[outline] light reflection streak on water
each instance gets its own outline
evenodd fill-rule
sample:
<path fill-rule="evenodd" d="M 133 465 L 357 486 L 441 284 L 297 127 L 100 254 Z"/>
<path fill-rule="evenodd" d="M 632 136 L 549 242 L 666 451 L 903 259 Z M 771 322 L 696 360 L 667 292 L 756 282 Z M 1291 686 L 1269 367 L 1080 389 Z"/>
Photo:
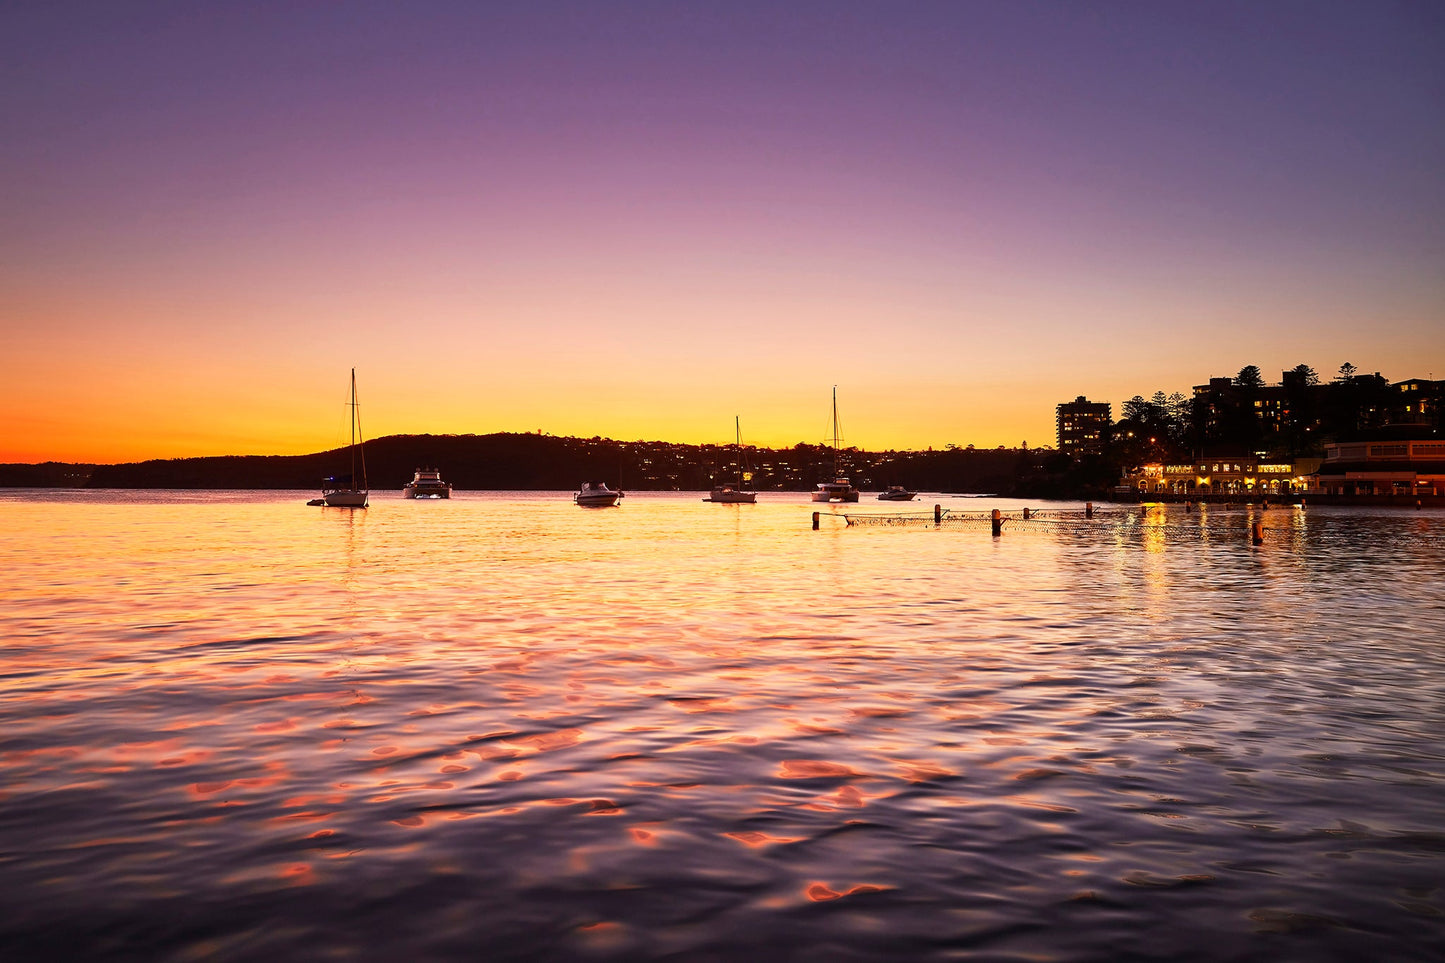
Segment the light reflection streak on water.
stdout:
<path fill-rule="evenodd" d="M 267 933 L 285 930 L 362 957 L 386 947 L 440 957 L 469 955 L 480 933 L 502 935 L 519 956 L 848 953 L 875 959 L 945 957 L 951 948 L 1072 958 L 1189 955 L 1203 936 L 1235 955 L 1378 950 L 1424 959 L 1438 935 L 1443 688 L 1438 516 L 1271 508 L 1265 547 L 1247 544 L 1254 509 L 1151 510 L 1138 527 L 1102 526 L 1097 536 L 902 529 L 809 529 L 810 505 L 782 495 L 743 507 L 633 494 L 620 510 L 582 511 L 560 496 L 473 496 L 422 505 L 381 497 L 368 512 L 307 509 L 298 495 L 146 496 L 0 502 L 4 570 L 25 574 L 5 587 L 0 877 L 19 899 L 3 934 L 19 947 L 92 950 L 132 924 L 138 946 L 247 958 L 277 947 Z M 200 899 L 199 931 L 168 922 L 182 897 Z"/>

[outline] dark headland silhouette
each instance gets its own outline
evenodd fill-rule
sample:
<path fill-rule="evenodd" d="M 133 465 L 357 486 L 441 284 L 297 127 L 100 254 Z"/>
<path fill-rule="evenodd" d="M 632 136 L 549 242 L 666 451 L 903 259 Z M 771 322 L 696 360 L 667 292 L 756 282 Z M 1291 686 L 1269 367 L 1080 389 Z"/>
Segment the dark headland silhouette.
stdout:
<path fill-rule="evenodd" d="M 704 491 L 717 479 L 736 477 L 736 453 L 731 445 L 703 445 L 566 437 L 529 433 L 499 433 L 483 435 L 392 435 L 365 442 L 371 490 L 401 489 L 419 467 L 436 468 L 458 490 L 568 490 L 584 479 L 597 478 L 622 489 Z M 156 460 L 114 465 L 61 464 L 0 465 L 0 486 L 120 489 L 314 489 L 326 477 L 345 471 L 349 461 L 344 448 L 310 454 L 287 456 L 215 456 Z M 1038 474 L 1051 449 L 979 449 L 950 446 L 939 451 L 893 452 L 841 451 L 839 460 L 858 486 L 870 489 L 899 484 L 926 491 L 999 493 L 1013 490 L 1021 479 Z M 753 474 L 751 485 L 761 491 L 808 491 L 833 470 L 833 452 L 825 446 L 801 444 L 781 449 L 746 447 L 745 458 Z"/>

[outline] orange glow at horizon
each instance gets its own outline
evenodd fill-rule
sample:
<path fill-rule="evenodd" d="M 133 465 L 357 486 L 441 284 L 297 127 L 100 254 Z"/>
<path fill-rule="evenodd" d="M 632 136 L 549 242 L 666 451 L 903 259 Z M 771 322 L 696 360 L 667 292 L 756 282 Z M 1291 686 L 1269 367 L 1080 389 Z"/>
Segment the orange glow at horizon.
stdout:
<path fill-rule="evenodd" d="M 131 287 L 108 283 L 82 297 L 46 292 L 11 300 L 7 314 L 31 323 L 6 324 L 6 377 L 0 384 L 0 462 L 114 462 L 210 455 L 310 453 L 345 444 L 348 367 L 356 365 L 365 438 L 396 434 L 486 434 L 505 431 L 687 443 L 728 443 L 736 414 L 746 444 L 774 448 L 825 441 L 830 431 L 830 390 L 837 383 L 844 444 L 870 450 L 1053 445 L 1055 404 L 1082 394 L 1120 406 L 1131 395 L 1178 391 L 1251 362 L 1283 370 L 1303 359 L 1287 334 L 1255 337 L 1247 348 L 1219 339 L 1183 355 L 1175 342 L 1104 335 L 1074 318 L 1105 318 L 1119 306 L 1108 299 L 1071 302 L 1065 292 L 1036 291 L 1013 306 L 946 286 L 891 307 L 882 293 L 826 296 L 802 281 L 791 295 L 743 307 L 712 290 L 661 295 L 644 287 L 629 300 L 614 284 L 595 283 L 586 297 L 518 293 L 470 304 L 458 289 L 435 291 L 429 301 L 404 290 L 385 297 L 363 290 L 315 311 L 320 293 L 296 301 L 285 293 L 234 301 L 204 291 L 195 277 L 191 294 L 140 295 Z M 1394 380 L 1424 374 L 1410 350 L 1376 348 L 1363 370 L 1381 369 Z M 1367 361 L 1345 337 L 1312 346 L 1307 358 L 1329 376 L 1325 352 Z M 1159 291 L 1146 313 L 1169 318 L 1171 305 Z M 1234 310 L 1242 319 L 1258 307 L 1243 303 Z"/>

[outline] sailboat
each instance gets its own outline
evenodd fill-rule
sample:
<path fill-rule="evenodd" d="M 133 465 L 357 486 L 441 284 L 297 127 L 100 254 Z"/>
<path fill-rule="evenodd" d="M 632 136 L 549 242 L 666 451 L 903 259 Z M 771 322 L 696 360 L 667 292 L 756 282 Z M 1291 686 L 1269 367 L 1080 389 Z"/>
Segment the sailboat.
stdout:
<path fill-rule="evenodd" d="M 326 479 L 323 483 L 322 497 L 319 502 L 330 507 L 367 508 L 369 494 L 356 391 L 355 368 L 351 372 L 351 393 L 349 402 L 351 437 L 350 453 L 351 457 L 351 473 L 343 477 Z M 356 486 L 358 460 L 360 464 L 360 486 Z"/>
<path fill-rule="evenodd" d="M 812 496 L 813 502 L 828 502 L 832 501 L 855 502 L 859 501 L 859 491 L 852 485 L 847 477 L 841 475 L 839 471 L 839 426 L 836 397 L 836 385 L 833 389 L 833 435 L 832 439 L 834 480 L 830 482 L 820 482 Z"/>
<path fill-rule="evenodd" d="M 702 500 L 717 503 L 756 503 L 756 491 L 743 491 L 745 476 L 740 439 L 740 422 L 738 416 L 735 416 L 736 441 L 735 447 L 738 463 L 738 482 L 736 486 L 726 485 L 714 486 L 709 497 Z"/>

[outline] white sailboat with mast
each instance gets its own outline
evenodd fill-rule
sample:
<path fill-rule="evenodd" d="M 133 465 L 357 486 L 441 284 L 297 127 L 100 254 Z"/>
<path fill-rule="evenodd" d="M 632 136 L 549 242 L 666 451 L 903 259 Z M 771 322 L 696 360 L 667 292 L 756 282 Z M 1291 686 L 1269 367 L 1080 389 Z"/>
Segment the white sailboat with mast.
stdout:
<path fill-rule="evenodd" d="M 726 485 L 714 486 L 709 497 L 702 500 L 717 503 L 756 503 L 756 491 L 744 491 L 745 473 L 740 438 L 740 418 L 735 415 L 735 428 L 736 436 L 735 447 L 738 469 L 738 481 L 736 486 Z"/>
<path fill-rule="evenodd" d="M 839 453 L 840 437 L 835 384 L 833 388 L 832 421 L 833 429 L 832 443 L 833 457 L 833 482 L 818 482 L 817 489 L 812 496 L 813 502 L 858 502 L 860 493 L 850 482 L 849 478 L 842 475 L 839 469 Z"/>
<path fill-rule="evenodd" d="M 341 507 L 364 508 L 368 505 L 369 487 L 367 477 L 356 390 L 355 368 L 352 368 L 349 400 L 351 440 L 350 449 L 351 473 L 344 478 L 329 478 L 324 481 L 322 497 L 319 501 L 328 507 Z M 358 461 L 359 461 L 361 485 L 356 484 Z"/>

